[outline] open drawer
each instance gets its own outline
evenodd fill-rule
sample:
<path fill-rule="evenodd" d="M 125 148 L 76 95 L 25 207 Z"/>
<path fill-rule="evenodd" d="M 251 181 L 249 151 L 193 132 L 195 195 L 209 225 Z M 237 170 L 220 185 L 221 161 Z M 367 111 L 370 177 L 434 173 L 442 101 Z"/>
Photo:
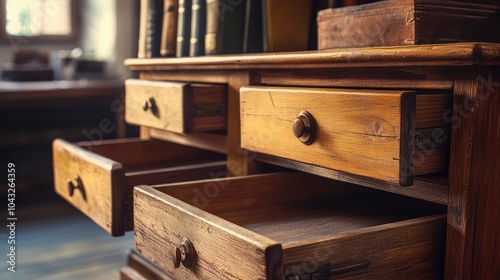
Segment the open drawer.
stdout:
<path fill-rule="evenodd" d="M 225 85 L 205 84 L 192 84 L 176 82 L 155 81 L 128 79 L 125 83 L 125 118 L 128 123 L 155 128 L 178 133 L 186 133 L 225 130 L 227 125 L 227 90 Z"/>
<path fill-rule="evenodd" d="M 220 177 L 220 172 L 224 171 L 226 166 L 223 155 L 190 147 L 157 140 L 124 139 L 99 141 L 96 145 L 91 142 L 84 142 L 73 144 L 57 138 L 53 143 L 54 179 L 56 192 L 113 236 L 123 235 L 125 231 L 133 230 L 132 209 L 132 190 L 135 185 L 146 184 L 154 184 Z"/>
<path fill-rule="evenodd" d="M 241 138 L 241 146 L 246 149 L 260 153 L 383 181 L 396 185 L 409 186 L 413 184 L 414 176 L 445 171 L 447 167 L 450 123 L 446 122 L 443 117 L 451 107 L 452 95 L 448 92 L 437 92 L 427 93 L 411 91 L 390 90 L 317 88 L 255 87 L 240 88 Z"/>
<path fill-rule="evenodd" d="M 276 173 L 235 178 L 228 178 L 154 186 L 139 186 L 134 189 L 135 249 L 179 279 L 329 279 L 333 277 L 344 279 L 437 279 L 442 277 L 446 216 L 442 207 L 434 204 L 381 192 L 302 173 Z"/>

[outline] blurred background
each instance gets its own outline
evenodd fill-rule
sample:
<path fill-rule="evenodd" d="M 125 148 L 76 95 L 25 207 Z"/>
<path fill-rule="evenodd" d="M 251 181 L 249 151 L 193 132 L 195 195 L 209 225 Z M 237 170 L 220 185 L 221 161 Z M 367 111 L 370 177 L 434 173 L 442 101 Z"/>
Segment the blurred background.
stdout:
<path fill-rule="evenodd" d="M 71 142 L 90 141 L 138 136 L 138 129 L 125 124 L 123 114 L 124 79 L 134 76 L 123 65 L 124 59 L 137 56 L 139 0 L 0 0 L 0 117 L 2 121 L 0 133 L 0 152 L 4 173 L 9 162 L 15 164 L 16 192 L 15 196 L 16 234 L 16 273 L 7 271 L 7 228 L 2 226 L 0 232 L 0 279 L 119 279 L 118 269 L 126 265 L 126 255 L 133 246 L 133 234 L 128 234 L 123 237 L 114 238 L 55 194 L 53 187 L 52 139 L 62 138 Z M 7 217 L 7 178 L 0 183 L 2 217 Z"/>

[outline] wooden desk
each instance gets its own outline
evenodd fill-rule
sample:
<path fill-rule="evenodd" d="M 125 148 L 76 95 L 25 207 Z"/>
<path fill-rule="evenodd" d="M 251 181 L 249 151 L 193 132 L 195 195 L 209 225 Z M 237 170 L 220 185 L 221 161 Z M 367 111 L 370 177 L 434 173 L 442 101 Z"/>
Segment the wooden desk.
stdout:
<path fill-rule="evenodd" d="M 61 137 L 75 141 L 89 140 L 96 141 L 109 138 L 124 137 L 126 133 L 125 124 L 123 118 L 123 81 L 116 80 L 104 81 L 57 81 L 35 82 L 22 82 L 0 81 L 0 117 L 3 121 L 0 137 L 0 153 L 6 156 L 5 160 L 15 163 L 17 167 L 17 190 L 51 192 L 52 180 L 51 142 L 54 138 Z"/>
<path fill-rule="evenodd" d="M 395 275 L 407 270 L 401 278 L 422 279 L 422 271 L 435 278 L 456 279 L 498 279 L 500 275 L 500 206 L 500 162 L 498 158 L 500 151 L 500 44 L 462 43 L 458 44 L 328 50 L 320 51 L 232 56 L 228 55 L 187 58 L 130 59 L 125 62 L 128 67 L 138 72 L 141 80 L 220 84 L 227 85 L 228 122 L 225 135 L 227 168 L 230 178 L 214 193 L 209 193 L 215 205 L 223 205 L 223 199 L 238 203 L 235 207 L 265 203 L 266 199 L 253 197 L 240 201 L 225 183 L 234 181 L 240 187 L 241 181 L 262 180 L 244 190 L 258 192 L 268 181 L 263 177 L 249 175 L 262 172 L 260 167 L 272 164 L 326 177 L 337 184 L 349 183 L 396 194 L 400 198 L 407 196 L 447 206 L 441 221 L 446 230 L 445 239 L 440 233 L 423 230 L 419 226 L 421 236 L 439 239 L 437 247 L 430 242 L 409 246 L 410 250 L 372 259 L 367 267 L 363 262 L 348 267 L 348 262 L 337 264 L 343 278 L 356 279 L 366 269 L 375 280 L 388 273 Z M 242 135 L 248 132 L 240 119 L 241 107 L 240 88 L 249 86 L 265 90 L 268 86 L 287 92 L 298 87 L 307 89 L 302 94 L 305 101 L 313 89 L 332 90 L 371 91 L 375 94 L 385 94 L 390 91 L 411 91 L 432 96 L 443 94 L 451 96 L 452 104 L 441 116 L 450 129 L 447 165 L 442 172 L 416 176 L 411 186 L 403 186 L 366 175 L 356 174 L 335 168 L 313 157 L 302 161 L 301 157 L 294 158 L 287 153 L 280 157 L 278 148 L 264 152 L 259 145 L 247 150 L 241 150 Z M 189 205 L 194 191 L 203 187 L 203 182 L 185 182 L 178 185 L 143 187 L 134 189 L 134 223 L 136 249 L 160 267 L 181 279 L 210 278 L 221 275 L 231 278 L 241 278 L 239 264 L 250 275 L 271 279 L 276 275 L 283 275 L 279 244 L 267 251 L 244 246 L 264 243 L 262 237 L 232 223 L 213 216 L 195 205 Z M 215 150 L 211 137 L 220 133 L 181 134 L 143 126 L 143 136 L 200 148 Z M 412 242 L 417 231 L 405 228 L 394 238 L 386 238 L 379 242 L 362 243 L 371 248 L 370 252 L 384 251 L 395 242 L 406 241 Z M 185 236 L 200 254 L 199 262 L 179 267 L 179 242 Z M 269 98 L 260 98 L 265 101 L 270 122 L 278 118 L 291 99 L 275 95 L 269 90 Z M 122 270 L 124 279 L 139 279 L 153 270 L 144 265 L 137 269 L 134 252 L 130 267 Z M 293 137 L 292 128 L 296 115 L 287 114 L 282 117 L 289 125 L 286 130 L 273 130 L 272 126 L 262 126 L 262 130 L 279 131 L 278 137 Z M 366 250 L 360 249 L 360 242 L 354 241 L 343 248 L 340 258 L 349 256 L 350 249 L 362 251 L 355 256 L 365 257 Z M 315 142 L 330 149 L 342 133 Z M 380 125 L 370 126 L 369 133 L 357 133 L 361 136 L 380 136 Z M 289 199 L 294 198 L 294 191 L 307 193 L 308 188 L 295 187 L 292 192 L 281 191 Z M 287 254 L 286 258 L 305 257 L 301 261 L 315 258 L 297 251 L 296 254 Z M 297 181 L 285 178 L 270 185 L 280 187 Z M 305 245 L 317 246 L 321 249 L 326 238 L 318 238 Z M 323 133 L 336 123 L 319 123 L 319 133 Z M 265 134 L 253 132 L 260 143 L 266 143 Z M 76 195 L 68 199 L 82 204 L 81 195 Z M 393 123 L 385 128 L 397 127 L 398 133 L 406 130 Z M 276 253 L 277 258 L 266 258 L 268 251 Z M 111 186 L 101 186 L 113 189 L 121 182 L 112 182 Z M 260 195 L 261 198 L 280 198 L 279 194 L 272 196 Z M 245 98 L 245 102 L 253 101 L 251 92 Z M 254 258 L 247 257 L 247 253 L 260 253 Z M 308 102 L 309 110 L 316 114 L 314 106 Z M 315 102 L 324 109 L 329 103 Z M 418 139 L 409 138 L 410 148 Z M 329 150 L 321 156 L 337 155 Z M 401 160 L 396 156 L 379 160 Z M 182 203 L 174 198 L 186 195 Z M 389 110 L 403 108 L 393 105 Z M 358 101 L 356 105 L 371 104 Z M 61 184 L 60 190 L 66 190 L 66 186 Z M 338 261 L 336 256 L 327 261 Z M 380 120 L 376 114 L 371 120 Z M 361 154 L 359 147 L 354 153 Z M 424 254 L 437 251 L 435 255 Z M 128 199 L 124 204 L 132 205 Z M 361 271 L 350 271 L 356 267 Z"/>

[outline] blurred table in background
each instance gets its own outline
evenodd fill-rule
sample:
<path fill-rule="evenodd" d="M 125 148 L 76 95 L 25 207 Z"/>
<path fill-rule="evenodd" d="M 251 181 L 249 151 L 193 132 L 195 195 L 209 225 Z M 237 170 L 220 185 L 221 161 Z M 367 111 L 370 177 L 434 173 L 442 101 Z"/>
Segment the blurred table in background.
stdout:
<path fill-rule="evenodd" d="M 0 134 L 0 153 L 5 165 L 9 162 L 16 164 L 16 186 L 17 192 L 28 192 L 32 194 L 42 194 L 53 193 L 52 179 L 53 175 L 52 164 L 52 151 L 51 144 L 54 138 L 63 138 L 70 141 L 99 141 L 104 139 L 121 138 L 136 132 L 124 123 L 124 83 L 120 80 L 84 80 L 80 81 L 57 81 L 23 82 L 0 81 L 0 118 L 2 122 Z M 2 193 L 6 191 L 6 182 L 0 182 L 0 189 Z"/>

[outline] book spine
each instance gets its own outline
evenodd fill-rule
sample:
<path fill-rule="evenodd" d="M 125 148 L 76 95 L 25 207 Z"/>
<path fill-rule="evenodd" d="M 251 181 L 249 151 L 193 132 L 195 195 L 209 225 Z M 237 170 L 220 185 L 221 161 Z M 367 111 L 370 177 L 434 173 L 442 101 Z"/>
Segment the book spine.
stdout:
<path fill-rule="evenodd" d="M 217 54 L 217 48 L 216 50 L 217 42 L 216 44 L 217 38 L 217 32 L 219 28 L 219 0 L 206 0 L 206 24 L 205 47 L 205 54 L 209 55 L 213 54 Z"/>
<path fill-rule="evenodd" d="M 247 0 L 244 31 L 243 46 L 243 53 L 258 53 L 263 51 L 263 33 L 262 4 L 262 0 Z"/>
<path fill-rule="evenodd" d="M 146 50 L 146 57 L 160 57 L 161 32 L 161 28 L 163 20 L 163 0 L 149 0 L 149 6 L 147 20 L 147 27 Z"/>
<path fill-rule="evenodd" d="M 177 37 L 176 56 L 178 57 L 189 56 L 189 43 L 190 35 L 191 13 L 191 0 L 179 0 L 178 15 Z"/>
<path fill-rule="evenodd" d="M 205 0 L 192 0 L 191 22 L 190 51 L 189 56 L 199 56 L 205 54 L 205 50 L 204 41 L 206 30 L 206 4 Z"/>
<path fill-rule="evenodd" d="M 228 54 L 243 53 L 243 43 L 245 19 L 246 1 L 240 0 L 236 1 L 232 0 L 207 0 L 207 30 L 205 38 L 205 54 Z"/>
<path fill-rule="evenodd" d="M 178 21 L 178 0 L 164 0 L 164 11 L 162 31 L 161 42 L 161 48 L 160 52 L 161 56 L 167 57 L 176 56 L 177 25 Z"/>
<path fill-rule="evenodd" d="M 138 52 L 137 57 L 140 58 L 146 58 L 147 56 L 146 50 L 147 38 L 147 30 L 148 16 L 149 4 L 149 0 L 141 0 L 140 5 L 140 12 L 139 27 L 138 48 Z"/>

